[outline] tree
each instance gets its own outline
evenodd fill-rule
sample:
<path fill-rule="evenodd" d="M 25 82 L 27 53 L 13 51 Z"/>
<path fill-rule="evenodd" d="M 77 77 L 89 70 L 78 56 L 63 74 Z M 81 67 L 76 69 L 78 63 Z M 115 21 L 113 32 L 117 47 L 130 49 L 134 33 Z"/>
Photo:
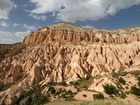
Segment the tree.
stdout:
<path fill-rule="evenodd" d="M 107 84 L 103 85 L 103 86 L 105 93 L 110 94 L 108 95 L 114 94 L 118 93 L 117 92 L 116 88 L 112 85 L 110 84 Z"/>

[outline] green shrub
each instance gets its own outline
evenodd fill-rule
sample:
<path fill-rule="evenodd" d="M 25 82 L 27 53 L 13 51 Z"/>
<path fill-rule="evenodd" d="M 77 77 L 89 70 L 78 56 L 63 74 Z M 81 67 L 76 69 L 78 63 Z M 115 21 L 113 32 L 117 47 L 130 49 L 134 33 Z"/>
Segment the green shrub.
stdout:
<path fill-rule="evenodd" d="M 119 98 L 125 99 L 127 96 L 123 93 L 122 92 L 119 96 L 121 97 Z"/>
<path fill-rule="evenodd" d="M 83 94 L 83 97 L 87 97 L 87 95 L 85 94 Z"/>
<path fill-rule="evenodd" d="M 137 83 L 140 88 L 140 77 L 137 77 L 138 83 Z"/>
<path fill-rule="evenodd" d="M 84 86 L 81 88 L 88 89 L 88 86 Z"/>
<path fill-rule="evenodd" d="M 51 94 L 54 94 L 56 91 L 54 87 L 49 87 L 49 90 Z"/>
<path fill-rule="evenodd" d="M 134 75 L 136 78 L 139 74 L 140 76 L 140 71 L 138 70 L 134 71 L 129 72 Z"/>
<path fill-rule="evenodd" d="M 137 96 L 140 96 L 140 88 L 135 87 L 137 86 L 132 86 L 131 89 L 131 93 Z"/>
<path fill-rule="evenodd" d="M 68 94 L 72 94 L 72 91 L 70 90 L 67 91 Z"/>
<path fill-rule="evenodd" d="M 78 83 L 77 81 L 71 81 L 70 84 L 75 86 L 79 84 Z"/>
<path fill-rule="evenodd" d="M 129 87 L 127 86 L 124 88 L 129 89 Z"/>
<path fill-rule="evenodd" d="M 66 98 L 66 94 L 62 94 L 61 97 L 65 99 Z"/>
<path fill-rule="evenodd" d="M 93 94 L 93 98 L 96 99 L 104 99 L 104 95 L 100 93 L 98 94 Z"/>
<path fill-rule="evenodd" d="M 140 83 L 140 77 L 137 77 L 137 78 Z"/>
<path fill-rule="evenodd" d="M 110 94 L 108 95 L 114 94 L 118 93 L 117 92 L 116 88 L 112 85 L 110 84 L 107 84 L 103 85 L 103 86 L 105 93 Z"/>
<path fill-rule="evenodd" d="M 45 105 L 43 104 L 49 102 L 49 97 L 47 95 L 43 95 L 43 94 L 39 92 L 36 92 L 30 96 L 28 93 L 29 96 L 24 95 L 25 98 L 20 99 L 22 100 L 18 102 L 20 103 L 17 105 Z M 25 97 L 25 96 L 26 96 L 27 97 Z"/>
<path fill-rule="evenodd" d="M 126 81 L 121 77 L 117 80 L 119 80 L 119 82 L 125 85 Z"/>
<path fill-rule="evenodd" d="M 130 94 L 130 91 L 127 91 L 124 93 L 129 94 Z"/>
<path fill-rule="evenodd" d="M 62 81 L 64 82 L 59 82 L 58 85 L 61 85 L 66 86 L 67 85 L 66 82 Z"/>
<path fill-rule="evenodd" d="M 48 96 L 46 96 L 40 93 L 36 94 L 38 93 L 34 93 L 32 97 L 32 101 L 31 105 L 45 105 L 43 104 L 49 102 L 49 100 Z M 27 105 L 28 105 L 28 104 L 27 103 Z"/>

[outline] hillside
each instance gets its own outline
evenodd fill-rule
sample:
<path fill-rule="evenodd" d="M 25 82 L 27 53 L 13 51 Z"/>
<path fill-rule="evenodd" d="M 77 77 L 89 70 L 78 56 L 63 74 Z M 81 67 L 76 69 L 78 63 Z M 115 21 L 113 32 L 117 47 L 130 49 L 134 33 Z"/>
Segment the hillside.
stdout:
<path fill-rule="evenodd" d="M 139 27 L 130 28 L 114 30 L 92 29 L 88 29 L 66 23 L 60 23 L 53 25 L 40 28 L 37 32 L 33 32 L 24 38 L 22 44 L 16 44 L 11 46 L 7 45 L 0 45 L 0 52 L 2 56 L 0 56 L 0 105 L 33 105 L 37 104 L 40 105 L 49 101 L 60 100 L 84 100 L 89 101 L 98 99 L 111 98 L 121 101 L 127 104 L 137 105 L 140 104 L 140 42 L 140 31 Z"/>

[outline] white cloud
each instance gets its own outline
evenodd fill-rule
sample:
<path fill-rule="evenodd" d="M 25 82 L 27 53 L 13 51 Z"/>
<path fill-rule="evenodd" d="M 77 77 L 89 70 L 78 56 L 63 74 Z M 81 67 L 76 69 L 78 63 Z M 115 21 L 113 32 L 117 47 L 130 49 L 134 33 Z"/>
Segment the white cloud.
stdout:
<path fill-rule="evenodd" d="M 16 42 L 15 38 L 16 39 L 13 35 L 12 33 L 3 31 L 0 31 L 0 44 L 8 44 L 15 43 Z"/>
<path fill-rule="evenodd" d="M 43 15 L 39 15 L 33 14 L 32 13 L 28 15 L 37 20 L 46 20 L 47 18 L 47 17 Z"/>
<path fill-rule="evenodd" d="M 13 7 L 16 9 L 18 6 L 15 4 Z"/>
<path fill-rule="evenodd" d="M 8 15 L 10 11 L 14 5 L 11 1 L 12 0 L 0 0 L 0 19 L 8 19 Z"/>
<path fill-rule="evenodd" d="M 3 31 L 0 31 L 0 35 L 3 36 L 12 36 L 12 33 Z"/>
<path fill-rule="evenodd" d="M 91 28 L 91 29 L 95 27 L 90 25 L 81 26 L 84 28 Z"/>
<path fill-rule="evenodd" d="M 10 32 L 0 31 L 0 44 L 10 44 L 18 42 L 21 42 L 26 35 L 29 35 L 27 34 L 31 31 L 29 30 L 24 31 L 26 32 L 20 32 L 12 33 Z"/>
<path fill-rule="evenodd" d="M 6 27 L 10 26 L 11 25 L 5 22 L 6 21 L 1 21 L 0 24 L 1 26 Z"/>
<path fill-rule="evenodd" d="M 0 38 L 0 44 L 11 44 L 16 42 L 12 39 L 10 38 L 9 38 Z"/>
<path fill-rule="evenodd" d="M 26 24 L 23 24 L 22 28 L 29 30 L 36 30 L 36 27 L 32 25 L 31 26 Z"/>
<path fill-rule="evenodd" d="M 32 25 L 22 24 L 17 23 L 13 23 L 14 28 L 15 27 L 19 27 L 29 30 L 36 30 L 37 29 L 36 26 Z"/>
<path fill-rule="evenodd" d="M 74 22 L 79 20 L 80 21 L 92 20 L 95 21 L 99 19 L 104 18 L 109 15 L 113 15 L 112 16 L 118 12 L 119 10 L 128 8 L 135 5 L 139 5 L 140 4 L 140 0 L 30 0 L 31 2 L 35 4 L 36 8 L 31 11 L 32 13 L 37 14 L 42 14 L 51 12 L 56 15 L 56 19 L 61 20 L 59 21 Z"/>
<path fill-rule="evenodd" d="M 16 32 L 15 35 L 20 38 L 22 39 L 29 34 L 30 30 L 25 31 L 27 32 Z"/>
<path fill-rule="evenodd" d="M 52 16 L 56 16 L 55 12 L 52 12 Z"/>
<path fill-rule="evenodd" d="M 13 26 L 16 27 L 21 26 L 21 24 L 15 23 L 13 23 Z"/>
<path fill-rule="evenodd" d="M 23 9 L 24 11 L 30 13 L 30 10 L 26 9 Z"/>

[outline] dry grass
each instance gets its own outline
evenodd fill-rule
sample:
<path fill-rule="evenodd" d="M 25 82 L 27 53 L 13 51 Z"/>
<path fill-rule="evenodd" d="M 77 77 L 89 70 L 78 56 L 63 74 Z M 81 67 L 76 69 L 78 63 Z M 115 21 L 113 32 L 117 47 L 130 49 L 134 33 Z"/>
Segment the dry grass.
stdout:
<path fill-rule="evenodd" d="M 125 104 L 116 100 L 110 99 L 103 99 L 105 100 L 101 100 L 87 101 L 56 101 L 50 102 L 44 105 L 132 105 L 130 104 Z"/>
<path fill-rule="evenodd" d="M 93 82 L 94 78 L 92 77 L 88 78 L 90 79 L 86 79 L 79 81 L 78 85 L 76 85 L 78 88 L 87 90 L 87 89 Z"/>

